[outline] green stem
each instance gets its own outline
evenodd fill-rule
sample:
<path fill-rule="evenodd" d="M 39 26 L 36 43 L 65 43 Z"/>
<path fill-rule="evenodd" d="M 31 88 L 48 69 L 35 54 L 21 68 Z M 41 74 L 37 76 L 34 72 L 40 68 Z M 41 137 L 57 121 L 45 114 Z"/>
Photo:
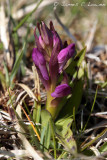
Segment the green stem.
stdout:
<path fill-rule="evenodd" d="M 57 106 L 53 106 L 51 103 L 54 98 L 51 96 L 52 91 L 53 93 L 53 88 L 52 86 L 48 92 L 47 90 L 47 96 L 46 109 L 47 110 L 51 113 L 53 119 L 55 119 L 57 111 Z"/>

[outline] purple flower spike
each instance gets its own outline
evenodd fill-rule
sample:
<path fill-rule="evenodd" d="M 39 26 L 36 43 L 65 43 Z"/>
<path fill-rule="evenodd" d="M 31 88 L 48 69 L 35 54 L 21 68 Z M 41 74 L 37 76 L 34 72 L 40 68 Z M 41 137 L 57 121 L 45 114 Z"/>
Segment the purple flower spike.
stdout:
<path fill-rule="evenodd" d="M 60 51 L 58 55 L 58 62 L 60 66 L 59 68 L 59 72 L 61 72 L 67 61 L 72 57 L 75 52 L 75 44 L 71 44 L 69 45 L 65 48 Z"/>
<path fill-rule="evenodd" d="M 49 80 L 48 72 L 46 66 L 46 62 L 43 55 L 42 54 L 37 48 L 35 48 L 33 49 L 32 58 L 35 64 L 38 68 L 40 71 L 42 75 L 45 80 Z"/>
<path fill-rule="evenodd" d="M 56 98 L 60 97 L 63 97 L 69 95 L 71 92 L 70 86 L 67 84 L 62 84 L 58 86 L 57 86 L 55 90 L 51 95 L 53 97 L 58 97 Z"/>

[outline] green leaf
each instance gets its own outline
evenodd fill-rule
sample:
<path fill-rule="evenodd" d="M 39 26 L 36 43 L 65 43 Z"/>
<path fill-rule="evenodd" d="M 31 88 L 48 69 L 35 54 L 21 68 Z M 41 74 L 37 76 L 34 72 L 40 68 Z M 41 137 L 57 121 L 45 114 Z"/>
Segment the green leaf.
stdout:
<path fill-rule="evenodd" d="M 106 142 L 100 147 L 99 151 L 102 153 L 107 151 L 107 142 Z"/>
<path fill-rule="evenodd" d="M 4 89 L 6 87 L 6 83 L 4 74 L 0 71 L 0 80 L 3 87 Z"/>
<path fill-rule="evenodd" d="M 77 152 L 77 146 L 75 141 L 73 137 L 73 134 L 70 128 L 72 123 L 73 119 L 69 117 L 69 118 L 64 119 L 66 118 L 61 119 L 56 122 L 56 132 L 55 130 L 56 134 L 57 137 L 65 148 L 66 149 L 72 154 L 75 155 Z"/>
<path fill-rule="evenodd" d="M 41 142 L 40 142 L 45 148 L 49 148 L 51 137 L 50 123 L 51 115 L 47 110 L 42 110 L 41 113 L 41 122 L 42 126 L 41 131 Z"/>
<path fill-rule="evenodd" d="M 66 134 L 67 130 L 68 127 L 66 127 L 67 125 L 69 126 L 69 129 L 73 121 L 73 119 L 69 117 L 68 118 L 63 118 L 58 120 L 55 124 L 57 126 L 57 129 L 59 129 L 59 131 L 61 131 L 62 136 L 64 136 Z M 69 125 L 68 124 L 69 124 Z"/>
<path fill-rule="evenodd" d="M 66 72 L 70 74 L 72 76 L 74 77 L 72 78 L 76 78 L 78 71 L 79 68 L 84 58 L 86 51 L 86 47 L 80 51 L 74 58 L 74 60 L 73 58 L 70 64 L 66 70 Z"/>
<path fill-rule="evenodd" d="M 105 88 L 107 87 L 107 81 L 105 81 L 102 85 L 102 86 L 100 87 Z"/>
<path fill-rule="evenodd" d="M 44 141 L 46 130 L 45 126 L 41 131 L 41 137 L 40 144 L 42 144 L 41 149 L 43 149 L 44 143 Z"/>
<path fill-rule="evenodd" d="M 5 78 L 4 74 L 0 71 L 0 80 L 4 82 L 5 82 Z"/>
<path fill-rule="evenodd" d="M 56 120 L 57 118 L 58 117 L 61 110 L 65 104 L 66 104 L 67 100 L 68 97 L 63 97 L 59 104 L 58 105 L 55 115 Z"/>
<path fill-rule="evenodd" d="M 51 143 L 51 135 L 53 137 L 54 151 L 54 157 L 56 160 L 56 148 L 55 133 L 54 125 L 51 114 L 46 110 L 42 110 L 41 113 L 41 117 L 42 127 L 41 132 L 42 130 L 41 135 L 41 144 L 45 146 L 43 147 L 49 148 L 49 147 Z"/>
<path fill-rule="evenodd" d="M 7 105 L 8 107 L 11 103 L 11 101 L 14 102 L 16 98 L 16 97 L 17 96 L 13 95 L 10 97 L 12 98 L 7 101 Z"/>
<path fill-rule="evenodd" d="M 34 102 L 33 109 L 34 107 L 33 112 L 33 120 L 35 124 L 36 121 L 37 109 L 37 103 L 34 99 Z"/>
<path fill-rule="evenodd" d="M 70 64 L 66 70 L 67 73 L 70 74 L 71 77 L 74 77 L 72 78 L 77 80 L 73 82 L 71 78 L 69 85 L 73 85 L 71 86 L 72 88 L 72 97 L 71 97 L 64 99 L 64 102 L 60 103 L 60 108 L 58 105 L 58 113 L 60 110 L 60 113 L 58 117 L 59 118 L 63 117 L 64 116 L 68 116 L 68 117 L 72 115 L 73 113 L 73 109 L 75 106 L 75 111 L 76 113 L 81 102 L 83 91 L 83 83 L 82 79 L 84 74 L 84 69 L 82 67 L 80 68 L 82 62 L 84 58 L 86 51 L 86 47 L 80 51 L 74 58 L 75 59 L 72 59 Z"/>
<path fill-rule="evenodd" d="M 45 140 L 44 145 L 48 150 L 49 148 L 51 137 L 51 129 L 49 123 L 47 123 L 45 135 Z"/>
<path fill-rule="evenodd" d="M 25 48 L 25 42 L 22 49 L 22 50 L 19 56 L 16 60 L 14 65 L 10 76 L 10 81 L 12 85 L 13 80 L 15 77 L 19 68 L 20 63 L 22 59 L 24 50 Z"/>
<path fill-rule="evenodd" d="M 0 50 L 3 50 L 3 44 L 4 43 L 0 42 Z"/>
<path fill-rule="evenodd" d="M 78 75 L 78 79 L 81 79 L 84 75 L 84 68 L 82 66 L 79 68 Z"/>
<path fill-rule="evenodd" d="M 43 128 L 47 126 L 47 124 L 51 118 L 51 114 L 46 110 L 42 110 L 41 113 L 41 120 L 42 126 Z"/>
<path fill-rule="evenodd" d="M 75 106 L 75 111 L 76 113 L 81 102 L 83 91 L 83 82 L 81 79 L 77 81 L 74 85 L 72 92 L 72 97 L 70 97 L 66 103 L 66 104 L 62 109 L 59 115 L 60 115 L 60 118 L 65 116 L 69 117 L 69 116 L 73 115 L 73 109 Z"/>
<path fill-rule="evenodd" d="M 84 58 L 86 51 L 86 47 L 84 48 L 75 56 L 74 60 L 77 64 L 78 68 L 80 66 Z"/>
<path fill-rule="evenodd" d="M 41 103 L 40 105 L 37 101 L 37 106 L 36 110 L 37 108 L 36 119 L 36 123 L 39 123 L 40 122 L 41 110 Z"/>
<path fill-rule="evenodd" d="M 67 159 L 67 154 L 68 156 L 67 152 L 63 151 L 59 156 L 57 159 L 58 160 L 63 159 Z"/>

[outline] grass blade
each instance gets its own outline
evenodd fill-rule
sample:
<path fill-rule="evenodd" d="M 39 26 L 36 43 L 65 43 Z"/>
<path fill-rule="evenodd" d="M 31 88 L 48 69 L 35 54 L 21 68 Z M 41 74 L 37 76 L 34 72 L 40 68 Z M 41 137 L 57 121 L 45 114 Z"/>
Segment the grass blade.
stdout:
<path fill-rule="evenodd" d="M 86 144 L 84 145 L 86 146 L 82 147 L 81 151 L 85 150 L 86 148 L 93 144 L 96 140 L 102 136 L 107 132 L 107 128 L 105 129 L 97 136 L 92 140 Z"/>
<path fill-rule="evenodd" d="M 55 132 L 53 122 L 51 118 L 50 120 L 50 125 L 52 132 L 53 141 L 54 147 L 54 157 L 56 160 L 56 145 L 55 136 Z"/>
<path fill-rule="evenodd" d="M 24 17 L 21 21 L 13 30 L 15 32 L 22 26 L 33 13 L 34 12 L 36 11 L 40 4 L 43 0 L 40 0 L 36 7 L 28 14 Z"/>
<path fill-rule="evenodd" d="M 19 56 L 15 62 L 13 69 L 10 76 L 10 82 L 12 83 L 14 78 L 15 78 L 16 75 L 19 68 L 19 66 L 23 56 L 23 52 L 25 48 L 25 42 L 22 49 L 22 50 Z"/>
<path fill-rule="evenodd" d="M 97 88 L 96 90 L 95 97 L 93 102 L 90 114 L 86 123 L 84 127 L 83 132 L 85 130 L 87 126 L 92 112 L 94 108 L 95 103 L 97 96 Z"/>
<path fill-rule="evenodd" d="M 36 123 L 39 123 L 40 122 L 41 110 L 41 104 L 38 104 L 37 102 L 37 109 L 36 107 L 37 111 L 36 118 Z"/>
<path fill-rule="evenodd" d="M 0 80 L 3 88 L 6 88 L 6 82 L 4 74 L 0 71 Z"/>
<path fill-rule="evenodd" d="M 10 85 L 10 79 L 8 69 L 6 64 L 3 60 L 4 69 L 5 69 L 6 82 L 7 87 L 11 86 Z"/>

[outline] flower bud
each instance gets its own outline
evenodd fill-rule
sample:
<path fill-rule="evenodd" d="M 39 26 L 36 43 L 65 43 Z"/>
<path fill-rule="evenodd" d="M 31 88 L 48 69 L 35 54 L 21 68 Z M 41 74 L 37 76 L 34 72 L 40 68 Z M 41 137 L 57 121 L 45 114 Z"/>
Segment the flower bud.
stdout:
<path fill-rule="evenodd" d="M 59 71 L 60 72 L 61 72 L 63 68 L 69 59 L 74 55 L 75 51 L 75 44 L 71 44 L 69 45 L 65 48 L 60 51 L 58 55 Z"/>
<path fill-rule="evenodd" d="M 56 97 L 57 98 L 66 96 L 70 94 L 71 93 L 71 89 L 69 85 L 67 84 L 62 84 L 56 87 L 54 92 L 52 93 L 51 94 L 52 97 Z"/>

